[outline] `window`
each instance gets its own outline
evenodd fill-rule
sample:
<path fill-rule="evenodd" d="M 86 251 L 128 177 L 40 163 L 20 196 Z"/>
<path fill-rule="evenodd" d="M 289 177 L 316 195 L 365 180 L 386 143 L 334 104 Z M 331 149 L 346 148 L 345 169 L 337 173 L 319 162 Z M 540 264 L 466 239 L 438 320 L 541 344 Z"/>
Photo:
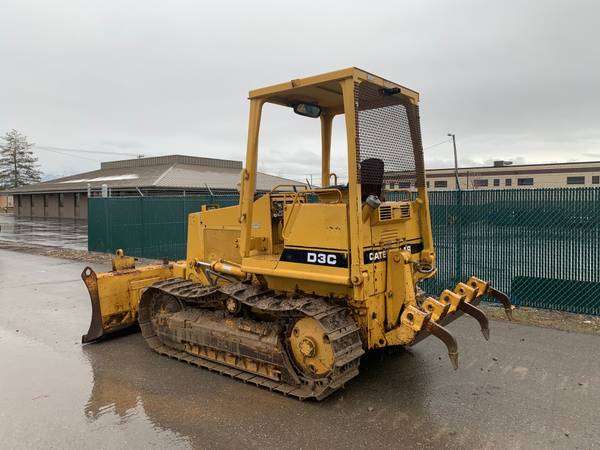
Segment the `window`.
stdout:
<path fill-rule="evenodd" d="M 600 176 L 592 176 L 592 184 L 600 184 Z"/>
<path fill-rule="evenodd" d="M 476 187 L 487 187 L 488 185 L 488 180 L 486 179 L 477 179 L 473 180 L 473 186 Z"/>
<path fill-rule="evenodd" d="M 64 193 L 59 193 L 58 195 L 58 199 L 59 207 L 64 207 Z"/>
<path fill-rule="evenodd" d="M 438 181 L 434 181 L 434 187 L 437 188 L 447 188 L 448 186 L 448 182 L 445 180 L 436 180 Z"/>
<path fill-rule="evenodd" d="M 398 183 L 398 187 L 401 188 L 409 188 L 411 187 L 411 183 L 408 181 L 402 181 Z"/>
<path fill-rule="evenodd" d="M 500 186 L 500 179 L 494 179 L 493 181 L 493 185 L 496 187 Z"/>
<path fill-rule="evenodd" d="M 581 185 L 585 184 L 585 176 L 569 176 L 571 177 L 567 177 L 567 185 Z"/>
<path fill-rule="evenodd" d="M 505 186 L 512 186 L 512 179 L 505 179 Z"/>
<path fill-rule="evenodd" d="M 533 186 L 534 184 L 534 179 L 532 178 L 518 178 L 517 181 L 517 185 L 520 186 Z"/>
<path fill-rule="evenodd" d="M 428 180 L 426 183 L 426 187 L 429 188 L 430 187 L 430 183 Z"/>

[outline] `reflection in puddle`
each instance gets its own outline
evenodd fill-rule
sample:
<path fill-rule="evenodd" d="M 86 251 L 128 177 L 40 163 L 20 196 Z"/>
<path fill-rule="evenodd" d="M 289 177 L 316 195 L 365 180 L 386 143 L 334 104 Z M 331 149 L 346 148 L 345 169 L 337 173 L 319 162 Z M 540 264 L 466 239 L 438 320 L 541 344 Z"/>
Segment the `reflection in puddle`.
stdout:
<path fill-rule="evenodd" d="M 428 436 L 436 428 L 436 438 L 448 448 L 457 448 L 447 441 L 451 428 L 448 419 L 433 417 L 429 408 L 430 377 L 427 371 L 414 369 L 422 363 L 414 363 L 414 358 L 403 353 L 385 355 L 376 353 L 363 361 L 363 374 L 345 391 L 322 402 L 302 402 L 152 353 L 137 334 L 87 346 L 82 349 L 92 365 L 94 385 L 84 411 L 89 420 L 100 420 L 106 415 L 119 417 L 125 424 L 144 416 L 151 422 L 154 429 L 173 433 L 177 442 L 185 442 L 194 448 L 303 447 L 328 447 L 335 441 L 337 446 L 354 448 L 366 445 L 376 436 L 381 436 L 381 425 L 404 431 L 406 436 Z M 397 437 L 386 435 L 387 444 L 403 442 Z M 462 434 L 468 443 L 476 442 L 477 436 Z M 390 389 L 391 384 L 397 385 L 398 389 Z"/>
<path fill-rule="evenodd" d="M 263 448 L 268 447 L 315 448 L 335 446 L 353 448 L 372 445 L 411 447 L 417 437 L 426 441 L 431 448 L 483 448 L 478 429 L 455 424 L 456 417 L 438 413 L 435 398 L 447 398 L 446 393 L 432 389 L 432 376 L 438 378 L 437 389 L 445 390 L 447 370 L 435 370 L 438 365 L 424 365 L 422 359 L 403 354 L 391 355 L 374 353 L 363 360 L 361 375 L 342 392 L 323 402 L 301 402 L 157 355 L 147 348 L 138 333 L 99 343 L 58 350 L 48 345 L 29 341 L 13 332 L 0 333 L 0 353 L 6 366 L 0 370 L 0 408 L 10 412 L 10 422 L 0 421 L 0 434 L 6 434 L 2 427 L 9 429 L 9 438 L 3 440 L 4 447 L 113 448 Z M 382 433 L 382 429 L 401 430 L 401 433 Z M 36 432 L 32 433 L 30 423 L 36 423 Z"/>
<path fill-rule="evenodd" d="M 94 362 L 99 362 L 97 356 L 106 356 L 100 347 L 95 348 L 93 345 L 84 347 L 84 352 L 92 364 L 92 368 L 97 367 L 93 373 L 93 381 L 90 396 L 84 407 L 84 413 L 89 423 L 99 426 L 112 425 L 125 426 L 130 430 L 149 425 L 154 432 L 170 442 L 170 447 L 191 448 L 190 439 L 186 436 L 157 424 L 145 410 L 145 402 L 136 386 L 132 383 L 119 377 L 113 378 L 110 374 L 130 375 L 127 368 L 122 368 L 113 372 L 114 367 L 110 366 L 105 368 L 93 366 Z M 150 443 L 145 436 L 138 444 Z M 100 350 L 96 354 L 95 350 Z"/>
<path fill-rule="evenodd" d="M 117 401 L 103 397 L 96 403 L 88 401 L 92 390 L 92 398 L 111 386 L 101 383 L 98 391 L 88 360 L 82 356 L 79 345 L 76 351 L 60 351 L 48 345 L 25 337 L 22 332 L 8 331 L 0 328 L 0 352 L 2 359 L 0 370 L 0 434 L 3 448 L 145 448 L 150 447 L 184 449 L 192 448 L 189 439 L 173 431 L 155 426 L 145 413 L 143 402 L 135 396 L 120 398 L 123 391 L 112 391 Z M 85 405 L 85 415 L 81 410 L 81 405 Z"/>
<path fill-rule="evenodd" d="M 61 247 L 70 249 L 83 250 L 87 250 L 87 221 L 75 219 L 60 219 L 16 217 L 11 214 L 6 214 L 2 213 L 0 216 L 0 240 Z"/>
<path fill-rule="evenodd" d="M 179 392 L 175 392 L 161 379 L 160 358 L 158 366 L 152 366 L 156 361 L 154 356 L 137 335 L 84 346 L 83 351 L 92 368 L 93 381 L 89 398 L 84 407 L 85 418 L 91 423 L 103 423 L 112 421 L 132 428 L 142 419 L 148 423 L 155 432 L 168 437 L 180 447 L 207 448 L 207 439 L 210 433 L 204 434 L 202 440 L 197 436 L 190 437 L 187 433 L 202 432 L 202 422 L 204 415 L 198 404 L 187 398 L 187 389 L 181 397 Z M 215 434 L 208 442 L 212 442 L 211 448 L 221 441 Z M 136 344 L 135 354 L 129 353 L 134 349 L 129 345 L 133 339 Z M 181 369 L 177 363 L 174 369 Z"/>
<path fill-rule="evenodd" d="M 189 438 L 178 433 L 172 430 L 163 428 L 155 424 L 146 413 L 144 407 L 143 401 L 139 396 L 135 401 L 135 406 L 122 409 L 125 404 L 120 398 L 115 401 L 108 401 L 105 405 L 99 406 L 102 402 L 92 394 L 84 409 L 88 422 L 94 429 L 107 428 L 115 428 L 126 429 L 129 435 L 137 435 L 135 446 L 145 448 L 154 443 L 157 438 L 161 441 L 168 442 L 168 448 L 181 448 L 183 449 L 192 448 Z"/>

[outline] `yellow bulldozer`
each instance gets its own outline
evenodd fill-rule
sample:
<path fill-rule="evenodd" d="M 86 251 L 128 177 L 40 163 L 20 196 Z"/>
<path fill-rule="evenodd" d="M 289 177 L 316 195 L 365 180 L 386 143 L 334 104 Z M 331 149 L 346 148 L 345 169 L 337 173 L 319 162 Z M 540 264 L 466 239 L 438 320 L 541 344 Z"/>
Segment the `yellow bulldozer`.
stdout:
<path fill-rule="evenodd" d="M 436 273 L 436 260 L 425 177 L 417 92 L 357 68 L 348 68 L 251 91 L 246 160 L 241 176 L 239 207 L 205 208 L 188 216 L 187 260 L 135 267 L 135 259 L 117 251 L 111 272 L 97 273 L 87 266 L 81 274 L 92 301 L 92 321 L 83 343 L 94 342 L 109 334 L 138 324 L 146 343 L 158 353 L 294 397 L 324 399 L 357 375 L 361 356 L 368 350 L 391 346 L 411 346 L 431 334 L 445 343 L 453 367 L 458 367 L 457 343 L 445 326 L 464 313 L 476 319 L 486 340 L 489 336 L 488 320 L 477 305 L 486 294 L 502 303 L 510 320 L 511 303 L 507 296 L 475 276 L 436 296 L 429 296 L 418 286 Z M 274 186 L 270 192 L 257 194 L 256 184 L 261 112 L 266 103 L 279 105 L 305 117 L 321 120 L 321 187 L 306 184 Z M 333 118 L 342 115 L 347 145 L 347 180 L 342 184 L 330 168 Z"/>

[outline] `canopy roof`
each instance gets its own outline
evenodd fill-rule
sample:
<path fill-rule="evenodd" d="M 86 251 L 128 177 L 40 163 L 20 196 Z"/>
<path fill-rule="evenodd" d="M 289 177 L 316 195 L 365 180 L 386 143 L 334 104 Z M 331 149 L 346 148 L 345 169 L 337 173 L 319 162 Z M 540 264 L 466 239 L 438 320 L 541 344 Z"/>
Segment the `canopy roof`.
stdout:
<path fill-rule="evenodd" d="M 398 94 L 406 96 L 413 103 L 418 103 L 419 99 L 418 93 L 403 86 L 357 68 L 353 67 L 306 78 L 298 79 L 250 91 L 249 99 L 263 99 L 267 102 L 290 107 L 300 103 L 306 103 L 315 104 L 326 110 L 343 112 L 343 101 L 340 81 L 351 78 L 358 82 L 369 82 L 381 88 L 391 89 L 395 88 L 399 89 Z"/>

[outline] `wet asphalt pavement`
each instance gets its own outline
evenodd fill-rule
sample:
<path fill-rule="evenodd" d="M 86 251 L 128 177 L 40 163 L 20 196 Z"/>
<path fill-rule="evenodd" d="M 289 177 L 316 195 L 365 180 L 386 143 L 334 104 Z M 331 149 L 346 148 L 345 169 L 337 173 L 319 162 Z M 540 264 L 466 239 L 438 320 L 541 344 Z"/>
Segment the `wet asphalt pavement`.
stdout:
<path fill-rule="evenodd" d="M 30 218 L 28 217 L 17 217 L 12 214 L 0 213 L 0 240 L 4 240 L 14 242 L 24 242 L 30 244 L 34 244 L 80 250 L 87 250 L 87 221 L 79 219 Z"/>
<path fill-rule="evenodd" d="M 372 353 L 361 362 L 361 373 L 339 393 L 322 402 L 301 402 L 158 355 L 146 348 L 139 332 L 82 348 L 79 337 L 87 331 L 90 309 L 87 293 L 79 277 L 82 263 L 0 250 L 0 447 L 5 448 L 351 448 L 551 449 L 600 449 L 600 337 L 493 321 L 491 325 L 491 341 L 483 341 L 475 321 L 464 318 L 449 325 L 459 342 L 461 368 L 453 372 L 441 343 L 429 338 L 408 352 Z"/>

